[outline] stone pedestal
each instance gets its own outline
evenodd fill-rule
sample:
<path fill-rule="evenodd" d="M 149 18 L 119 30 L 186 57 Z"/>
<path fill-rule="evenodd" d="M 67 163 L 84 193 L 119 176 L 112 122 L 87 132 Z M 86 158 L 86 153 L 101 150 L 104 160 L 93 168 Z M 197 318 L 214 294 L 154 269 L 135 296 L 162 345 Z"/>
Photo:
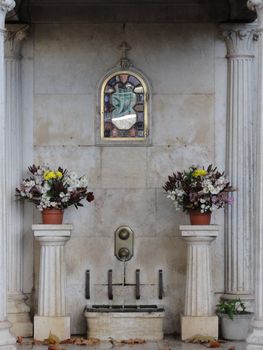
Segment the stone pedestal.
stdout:
<path fill-rule="evenodd" d="M 187 244 L 187 271 L 186 280 L 185 303 L 184 314 L 181 318 L 181 333 L 182 341 L 194 335 L 199 334 L 212 336 L 216 338 L 218 337 L 218 318 L 214 315 L 212 303 L 211 267 L 210 264 L 210 244 L 217 237 L 219 229 L 218 225 L 184 225 L 179 227 L 183 238 Z"/>
<path fill-rule="evenodd" d="M 66 243 L 70 238 L 72 227 L 72 225 L 33 225 L 32 227 L 35 239 L 39 242 L 41 251 L 40 252 L 39 292 L 38 297 L 38 313 L 34 318 L 34 338 L 38 340 L 42 340 L 48 337 L 50 331 L 58 336 L 62 340 L 70 338 L 70 319 L 66 312 L 66 302 L 65 295 L 66 279 L 65 270 L 64 247 Z"/>

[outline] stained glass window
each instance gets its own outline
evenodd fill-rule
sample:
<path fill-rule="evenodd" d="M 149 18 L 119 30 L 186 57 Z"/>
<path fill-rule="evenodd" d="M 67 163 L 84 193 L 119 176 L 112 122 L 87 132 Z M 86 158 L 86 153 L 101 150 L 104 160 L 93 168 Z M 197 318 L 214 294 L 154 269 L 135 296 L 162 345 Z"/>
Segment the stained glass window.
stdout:
<path fill-rule="evenodd" d="M 139 74 L 129 71 L 119 71 L 107 77 L 102 85 L 101 92 L 101 138 L 106 141 L 108 140 L 115 141 L 130 140 L 143 141 L 148 137 L 148 95 L 147 86 L 143 78 Z"/>

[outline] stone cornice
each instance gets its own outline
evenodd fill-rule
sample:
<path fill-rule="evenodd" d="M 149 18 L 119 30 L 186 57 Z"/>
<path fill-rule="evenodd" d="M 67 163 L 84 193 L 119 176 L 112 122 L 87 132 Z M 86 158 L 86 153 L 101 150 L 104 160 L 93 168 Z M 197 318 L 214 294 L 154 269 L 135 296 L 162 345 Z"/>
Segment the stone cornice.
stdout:
<path fill-rule="evenodd" d="M 222 33 L 225 39 L 227 47 L 227 57 L 254 57 L 254 47 L 253 42 L 257 41 L 258 37 L 256 24 L 222 24 L 221 27 L 223 31 Z"/>
<path fill-rule="evenodd" d="M 29 26 L 27 25 L 7 25 L 5 39 L 5 58 L 15 59 L 19 59 L 20 57 L 21 47 L 22 41 L 26 38 L 28 34 Z"/>

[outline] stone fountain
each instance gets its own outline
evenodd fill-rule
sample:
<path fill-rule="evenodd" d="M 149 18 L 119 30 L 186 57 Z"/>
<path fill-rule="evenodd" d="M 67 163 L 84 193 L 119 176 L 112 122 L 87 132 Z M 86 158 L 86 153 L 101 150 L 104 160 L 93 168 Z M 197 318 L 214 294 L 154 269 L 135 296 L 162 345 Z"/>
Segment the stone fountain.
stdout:
<path fill-rule="evenodd" d="M 87 323 L 87 338 L 95 337 L 105 341 L 111 338 L 117 340 L 123 340 L 139 338 L 146 340 L 159 340 L 163 339 L 163 321 L 165 313 L 163 308 L 156 305 L 97 305 L 87 306 L 85 310 L 85 315 Z M 134 237 L 134 232 L 128 227 L 120 226 L 115 233 L 115 257 L 123 263 L 123 282 L 120 284 L 114 284 L 112 278 L 112 270 L 108 270 L 108 300 L 114 300 L 113 290 L 113 286 L 124 289 L 132 284 L 126 284 L 126 263 L 133 257 Z M 136 276 L 134 285 L 135 291 L 135 299 L 140 300 L 140 270 L 136 270 Z M 160 269 L 159 274 L 159 298 L 162 298 L 162 272 Z M 85 291 L 89 294 L 89 291 Z"/>

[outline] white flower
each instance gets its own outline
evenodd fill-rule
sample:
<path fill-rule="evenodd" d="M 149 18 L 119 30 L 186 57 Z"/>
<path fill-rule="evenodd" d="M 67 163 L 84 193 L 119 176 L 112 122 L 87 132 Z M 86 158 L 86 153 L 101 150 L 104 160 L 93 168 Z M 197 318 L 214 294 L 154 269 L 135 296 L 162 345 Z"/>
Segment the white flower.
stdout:
<path fill-rule="evenodd" d="M 88 187 L 88 177 L 89 176 L 85 175 L 83 176 L 79 179 L 80 187 Z"/>
<path fill-rule="evenodd" d="M 68 177 L 74 180 L 77 179 L 77 174 L 76 173 L 72 171 L 73 172 L 69 172 L 68 176 L 70 176 Z"/>

